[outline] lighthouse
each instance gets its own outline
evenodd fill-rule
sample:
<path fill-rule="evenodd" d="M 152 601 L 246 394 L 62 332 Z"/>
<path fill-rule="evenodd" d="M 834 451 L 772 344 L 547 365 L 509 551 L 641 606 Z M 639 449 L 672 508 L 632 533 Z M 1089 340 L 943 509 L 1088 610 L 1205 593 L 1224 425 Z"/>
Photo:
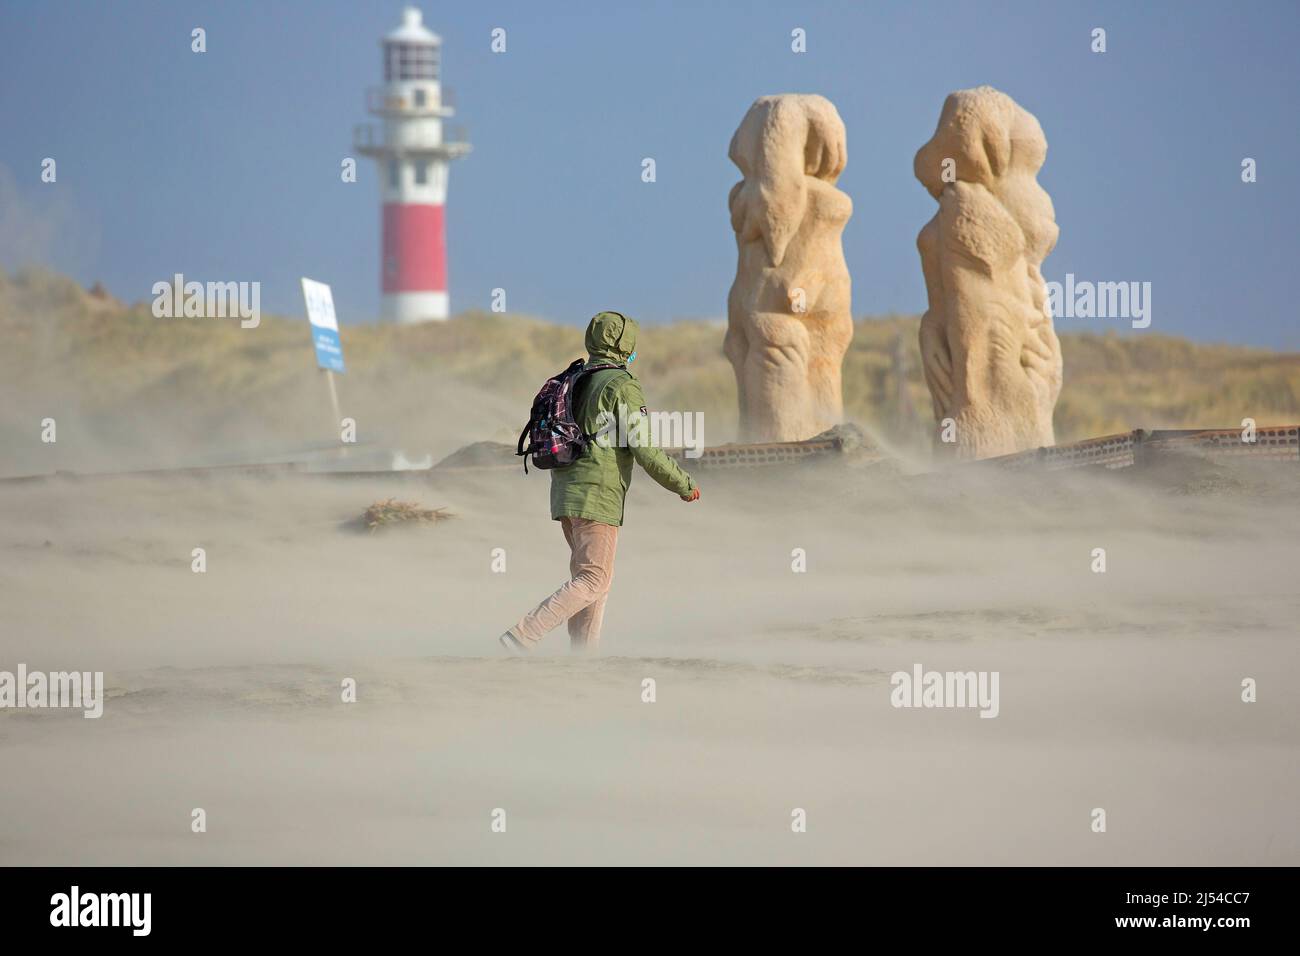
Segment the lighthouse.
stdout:
<path fill-rule="evenodd" d="M 450 161 L 469 153 L 469 144 L 449 135 L 443 122 L 454 114 L 440 82 L 441 38 L 424 26 L 419 9 L 406 7 L 401 25 L 382 39 L 384 86 L 367 90 L 367 111 L 380 120 L 354 129 L 354 149 L 376 161 L 382 205 L 381 316 L 398 324 L 447 319 L 449 312 L 444 211 Z"/>

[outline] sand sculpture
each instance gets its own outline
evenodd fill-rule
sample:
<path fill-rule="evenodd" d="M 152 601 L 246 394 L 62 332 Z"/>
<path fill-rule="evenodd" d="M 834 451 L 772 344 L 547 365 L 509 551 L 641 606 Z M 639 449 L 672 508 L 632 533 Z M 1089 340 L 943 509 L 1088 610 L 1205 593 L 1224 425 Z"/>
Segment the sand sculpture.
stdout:
<path fill-rule="evenodd" d="M 853 330 L 850 308 L 850 276 L 842 253 L 841 234 L 853 210 L 850 198 L 834 186 L 846 163 L 846 130 L 833 104 L 821 96 L 786 94 L 759 98 L 750 108 L 730 142 L 729 155 L 744 177 L 730 192 L 729 205 L 738 248 L 737 273 L 728 297 L 728 327 L 723 348 L 734 369 L 738 386 L 740 441 L 788 441 L 808 439 L 842 420 L 841 367 Z"/>
<path fill-rule="evenodd" d="M 925 378 L 932 397 L 942 447 L 954 447 L 959 458 L 984 458 L 1054 444 L 1052 417 L 1062 380 L 1062 360 L 1040 267 L 1059 237 L 1051 199 L 1035 178 L 1045 159 L 1047 144 L 1038 121 L 1006 95 L 988 86 L 952 93 L 945 102 L 935 134 L 916 154 L 913 172 L 939 204 L 938 212 L 922 229 L 917 240 L 930 305 L 921 322 L 920 346 Z"/>

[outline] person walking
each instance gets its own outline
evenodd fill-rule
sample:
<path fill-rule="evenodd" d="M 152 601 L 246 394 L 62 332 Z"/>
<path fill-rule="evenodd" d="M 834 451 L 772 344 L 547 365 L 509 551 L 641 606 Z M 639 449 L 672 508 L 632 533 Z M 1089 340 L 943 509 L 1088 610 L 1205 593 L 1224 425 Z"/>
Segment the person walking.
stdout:
<path fill-rule="evenodd" d="M 637 322 L 617 312 L 603 311 L 592 318 L 584 336 L 588 357 L 573 392 L 573 418 L 587 436 L 597 436 L 572 463 L 551 470 L 550 506 L 552 519 L 559 522 L 570 550 L 570 579 L 498 638 L 502 646 L 514 654 L 530 652 L 547 633 L 567 621 L 572 650 L 593 650 L 598 646 L 606 601 L 611 587 L 619 528 L 623 525 L 625 501 L 635 461 L 660 485 L 690 503 L 701 498 L 698 484 L 671 457 L 649 443 L 646 401 L 640 383 L 627 367 L 636 358 Z M 627 422 L 626 444 L 620 440 Z"/>

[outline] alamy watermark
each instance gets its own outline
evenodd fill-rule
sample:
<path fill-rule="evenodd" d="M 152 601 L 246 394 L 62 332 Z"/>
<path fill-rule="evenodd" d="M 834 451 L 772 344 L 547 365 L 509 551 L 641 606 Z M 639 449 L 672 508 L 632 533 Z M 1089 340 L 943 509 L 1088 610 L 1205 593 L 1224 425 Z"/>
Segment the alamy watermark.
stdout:
<path fill-rule="evenodd" d="M 684 448 L 686 458 L 699 458 L 704 450 L 704 417 L 702 412 L 660 411 L 648 411 L 645 406 L 630 410 L 620 403 L 615 411 L 601 411 L 597 417 L 597 429 L 593 438 L 601 448 L 618 447 L 635 448 L 639 447 Z"/>
<path fill-rule="evenodd" d="M 241 328 L 257 328 L 260 323 L 260 282 L 209 282 L 185 281 L 183 274 L 177 273 L 170 282 L 160 281 L 153 284 L 151 291 L 155 297 L 152 304 L 152 314 L 159 318 L 216 318 L 239 317 Z"/>
<path fill-rule="evenodd" d="M 126 927 L 137 937 L 148 936 L 151 931 L 151 893 L 83 893 L 78 885 L 73 885 L 68 893 L 56 893 L 51 898 L 50 925 L 54 927 Z"/>
<path fill-rule="evenodd" d="M 896 708 L 979 708 L 981 718 L 996 718 L 1000 712 L 999 693 L 1000 672 L 972 671 L 961 672 L 949 671 L 925 671 L 920 663 L 915 663 L 912 672 L 898 671 L 891 675 L 891 704 Z"/>
<path fill-rule="evenodd" d="M 1066 273 L 1065 283 L 1046 281 L 1049 310 L 1054 319 L 1074 318 L 1129 319 L 1134 329 L 1145 329 L 1151 325 L 1151 281 L 1092 282 L 1087 280 L 1077 281 L 1073 273 Z"/>
<path fill-rule="evenodd" d="M 93 719 L 101 717 L 103 712 L 103 672 L 28 672 L 26 665 L 19 662 L 17 672 L 0 671 L 0 708 L 36 709 L 53 708 L 78 708 L 84 710 L 83 717 Z"/>

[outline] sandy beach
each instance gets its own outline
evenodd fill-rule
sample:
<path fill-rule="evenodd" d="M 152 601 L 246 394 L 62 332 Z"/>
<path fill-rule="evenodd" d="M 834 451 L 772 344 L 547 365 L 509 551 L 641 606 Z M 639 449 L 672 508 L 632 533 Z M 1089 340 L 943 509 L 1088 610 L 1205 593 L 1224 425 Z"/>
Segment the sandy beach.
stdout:
<path fill-rule="evenodd" d="M 631 494 L 600 655 L 571 656 L 561 630 L 531 659 L 504 658 L 493 638 L 563 579 L 567 550 L 546 509 L 547 476 L 495 469 L 407 479 L 60 479 L 0 486 L 0 669 L 104 671 L 107 698 L 98 721 L 73 710 L 0 710 L 0 864 L 1292 864 L 1300 863 L 1300 733 L 1296 473 L 1279 465 L 1191 489 L 1116 474 L 1006 476 L 982 468 L 923 478 L 850 470 L 703 478 L 704 502 L 689 510 L 639 476 Z M 892 707 L 891 674 L 919 665 L 934 670 L 998 672 L 1001 699 L 995 720 L 968 709 Z M 369 502 L 392 496 L 454 511 L 451 522 L 367 534 L 355 520 Z M 1243 678 L 1258 681 L 1258 702 L 1241 701 Z M 206 549 L 207 572 L 191 572 L 193 548 Z M 1106 833 L 1092 832 L 1093 808 L 1106 810 Z M 1097 547 L 1107 549 L 1106 573 L 1090 570 Z M 207 832 L 191 832 L 193 809 L 205 811 Z M 494 548 L 505 549 L 506 572 L 492 571 Z M 805 552 L 807 572 L 791 571 L 795 548 Z M 791 832 L 794 811 L 804 810 L 807 832 Z M 345 704 L 340 687 L 354 679 L 357 701 Z"/>

